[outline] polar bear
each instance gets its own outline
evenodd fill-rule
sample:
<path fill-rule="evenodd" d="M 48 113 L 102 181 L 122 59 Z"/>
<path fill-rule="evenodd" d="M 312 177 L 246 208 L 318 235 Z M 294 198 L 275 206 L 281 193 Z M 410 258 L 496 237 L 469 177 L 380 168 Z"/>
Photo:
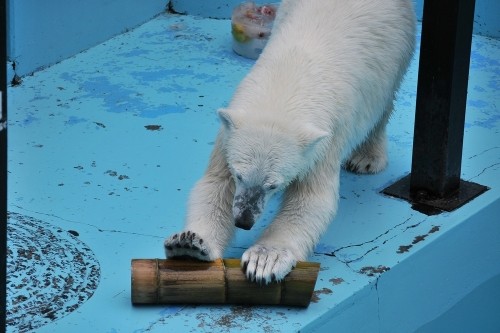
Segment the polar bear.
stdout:
<path fill-rule="evenodd" d="M 373 173 L 381 171 L 387 165 L 385 128 L 392 110 L 395 94 L 406 71 L 414 51 L 416 22 L 411 0 L 284 0 L 280 7 L 270 40 L 250 72 L 241 82 L 227 108 L 218 110 L 221 127 L 205 174 L 191 192 L 184 230 L 167 238 L 164 244 L 167 257 L 187 256 L 208 261 L 221 257 L 236 228 L 249 229 L 257 221 L 269 198 L 283 190 L 283 199 L 279 212 L 255 244 L 246 250 L 242 257 L 242 266 L 248 279 L 263 284 L 282 280 L 298 261 L 306 260 L 337 211 L 339 195 L 339 175 L 342 166 L 355 173 Z"/>

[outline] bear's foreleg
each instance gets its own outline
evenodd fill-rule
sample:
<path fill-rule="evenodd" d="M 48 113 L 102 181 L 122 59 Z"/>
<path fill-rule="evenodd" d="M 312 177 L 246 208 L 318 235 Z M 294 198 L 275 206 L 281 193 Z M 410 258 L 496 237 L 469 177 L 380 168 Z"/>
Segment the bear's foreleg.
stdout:
<path fill-rule="evenodd" d="M 234 232 L 234 225 L 232 221 L 232 203 L 234 192 L 234 184 L 223 153 L 221 147 L 221 139 L 219 134 L 213 150 L 207 170 L 204 175 L 193 188 L 188 205 L 187 219 L 183 231 L 172 235 L 164 241 L 165 250 L 167 258 L 186 256 L 208 261 L 223 257 L 223 252 Z"/>
<path fill-rule="evenodd" d="M 295 181 L 287 188 L 282 207 L 272 224 L 266 229 L 259 240 L 243 254 L 242 263 L 248 279 L 254 281 L 267 284 L 272 281 L 280 281 L 288 274 L 298 261 L 306 260 L 313 250 L 320 237 L 325 230 L 335 214 L 337 209 L 340 163 L 334 166 L 324 161 L 322 166 L 317 166 L 318 170 L 313 171 L 301 181 Z"/>

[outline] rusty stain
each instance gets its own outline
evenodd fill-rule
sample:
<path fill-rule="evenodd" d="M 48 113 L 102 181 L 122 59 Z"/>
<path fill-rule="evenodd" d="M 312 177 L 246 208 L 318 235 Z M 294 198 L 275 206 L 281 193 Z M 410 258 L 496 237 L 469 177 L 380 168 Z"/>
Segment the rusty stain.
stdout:
<path fill-rule="evenodd" d="M 425 239 L 428 235 L 427 233 L 426 235 L 422 235 L 416 236 L 412 242 L 412 244 L 415 244 L 424 240 L 425 240 Z"/>
<path fill-rule="evenodd" d="M 417 236 L 413 239 L 412 244 L 407 245 L 403 245 L 399 246 L 399 248 L 396 252 L 399 254 L 404 253 L 409 251 L 409 249 L 413 247 L 413 245 L 425 240 L 429 235 L 436 232 L 440 230 L 439 226 L 433 226 L 429 231 L 427 234 Z"/>
<path fill-rule="evenodd" d="M 385 272 L 390 270 L 390 268 L 386 266 L 380 265 L 376 267 L 372 266 L 366 266 L 361 268 L 359 272 L 359 273 L 364 274 L 368 276 L 373 276 L 376 274 L 381 274 Z"/>
<path fill-rule="evenodd" d="M 398 247 L 400 248 L 396 251 L 396 252 L 400 254 L 403 253 L 410 251 L 408 250 L 413 246 L 411 245 L 402 245 Z"/>
<path fill-rule="evenodd" d="M 432 233 L 436 232 L 440 230 L 439 226 L 433 226 L 429 232 L 429 234 Z"/>
<path fill-rule="evenodd" d="M 311 298 L 311 302 L 313 303 L 317 303 L 321 298 L 318 296 L 321 295 L 328 295 L 333 293 L 333 291 L 331 289 L 327 288 L 322 288 L 322 289 L 314 291 L 312 296 Z"/>
<path fill-rule="evenodd" d="M 344 282 L 345 281 L 341 278 L 333 278 L 328 281 L 330 282 L 334 285 L 338 285 Z"/>

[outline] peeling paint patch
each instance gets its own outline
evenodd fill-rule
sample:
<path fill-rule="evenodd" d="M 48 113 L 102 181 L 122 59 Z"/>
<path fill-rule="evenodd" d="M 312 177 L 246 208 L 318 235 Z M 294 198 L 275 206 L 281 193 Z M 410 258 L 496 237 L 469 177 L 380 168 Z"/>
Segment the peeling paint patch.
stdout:
<path fill-rule="evenodd" d="M 318 244 L 317 244 L 315 249 L 314 252 L 316 253 L 327 254 L 331 254 L 337 250 L 337 247 L 329 245 L 330 244 L 320 243 Z"/>
<path fill-rule="evenodd" d="M 65 120 L 65 124 L 68 125 L 75 125 L 80 123 L 87 122 L 87 119 L 73 116 L 70 116 L 66 122 Z"/>
<path fill-rule="evenodd" d="M 423 235 L 419 235 L 415 237 L 411 244 L 405 245 L 401 245 L 396 252 L 399 254 L 401 254 L 409 251 L 413 246 L 414 245 L 420 242 L 425 240 L 429 235 L 436 232 L 440 230 L 439 226 L 433 226 L 429 231 L 428 233 Z"/>
<path fill-rule="evenodd" d="M 313 293 L 311 300 L 312 303 L 317 303 L 320 299 L 321 301 L 320 295 L 328 295 L 333 293 L 333 291 L 331 289 L 327 288 L 321 288 L 323 289 L 315 290 Z"/>
<path fill-rule="evenodd" d="M 111 175 L 109 176 L 116 177 L 118 175 L 116 171 L 112 170 L 108 170 L 104 173 L 109 175 Z"/>
<path fill-rule="evenodd" d="M 119 180 L 130 179 L 130 177 L 126 175 L 121 175 L 123 174 L 118 175 L 118 173 L 116 171 L 112 170 L 108 170 L 104 173 L 107 174 L 110 176 L 119 178 L 117 179 Z"/>
<path fill-rule="evenodd" d="M 375 274 L 382 274 L 385 272 L 390 270 L 390 268 L 386 266 L 380 265 L 376 267 L 372 266 L 366 266 L 361 268 L 359 272 L 359 273 L 364 274 L 368 276 L 375 276 Z"/>
<path fill-rule="evenodd" d="M 334 285 L 338 285 L 344 282 L 344 279 L 340 278 L 333 278 L 328 281 L 330 282 Z"/>
<path fill-rule="evenodd" d="M 154 131 L 159 131 L 163 130 L 162 126 L 160 125 L 148 125 L 144 126 L 147 130 Z"/>
<path fill-rule="evenodd" d="M 400 254 L 410 251 L 408 250 L 413 246 L 411 245 L 401 245 L 396 252 Z"/>
<path fill-rule="evenodd" d="M 31 114 L 29 114 L 24 118 L 26 119 L 22 120 L 22 125 L 24 126 L 28 126 L 33 124 L 34 123 L 39 121 L 40 119 L 36 117 Z"/>
<path fill-rule="evenodd" d="M 96 99 L 101 99 L 105 110 L 113 113 L 132 112 L 140 117 L 149 118 L 155 118 L 163 115 L 175 113 L 185 113 L 185 108 L 176 104 L 165 104 L 157 100 L 151 101 L 147 98 L 136 91 L 128 88 L 119 83 L 113 82 L 111 78 L 104 75 L 81 78 L 79 74 L 62 73 L 61 78 L 71 83 L 79 84 L 79 95 L 74 98 L 81 99 L 89 98 Z"/>

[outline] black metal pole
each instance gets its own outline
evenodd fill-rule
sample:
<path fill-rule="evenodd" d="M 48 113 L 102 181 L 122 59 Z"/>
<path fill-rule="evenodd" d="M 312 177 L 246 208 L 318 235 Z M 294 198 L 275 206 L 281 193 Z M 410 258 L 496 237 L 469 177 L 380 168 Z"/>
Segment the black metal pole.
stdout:
<path fill-rule="evenodd" d="M 460 181 L 465 114 L 475 0 L 441 0 L 437 1 L 424 1 L 424 21 L 422 29 L 416 108 L 411 179 L 410 184 L 411 190 L 420 193 L 426 192 L 431 196 L 441 197 L 449 195 L 458 189 Z"/>
<path fill-rule="evenodd" d="M 6 285 L 7 237 L 7 75 L 6 71 L 7 61 L 7 27 L 6 0 L 0 1 L 0 85 L 1 107 L 0 130 L 0 238 L 0 276 L 2 277 L 0 281 L 0 301 L 1 305 L 0 310 L 0 327 L 4 332 L 6 329 Z"/>
<path fill-rule="evenodd" d="M 460 179 L 468 79 L 474 14 L 475 0 L 445 0 L 433 1 L 424 1 L 417 93 L 413 150 L 411 174 L 384 190 L 383 193 L 406 199 L 430 214 L 454 210 L 485 191 L 486 187 L 474 183 L 466 182 Z"/>

